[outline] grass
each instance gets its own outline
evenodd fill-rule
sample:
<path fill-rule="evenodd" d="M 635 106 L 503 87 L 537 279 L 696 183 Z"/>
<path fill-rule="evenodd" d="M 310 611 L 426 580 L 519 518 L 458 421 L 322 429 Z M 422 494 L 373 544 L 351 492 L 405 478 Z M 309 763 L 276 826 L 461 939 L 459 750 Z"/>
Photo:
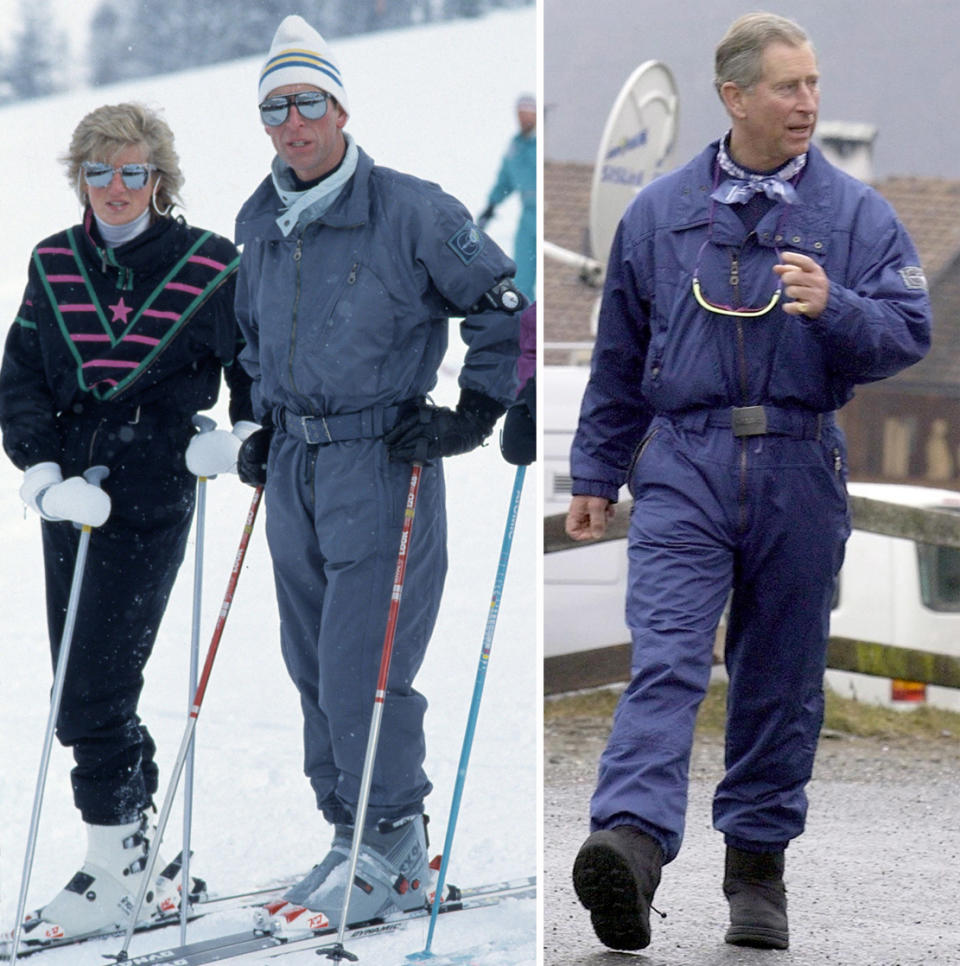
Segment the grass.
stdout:
<path fill-rule="evenodd" d="M 935 739 L 960 743 L 960 714 L 923 705 L 907 710 L 887 708 L 854 700 L 827 690 L 824 729 L 862 737 L 887 739 L 906 738 Z M 609 721 L 619 697 L 620 689 L 605 688 L 547 699 L 543 715 L 547 722 L 558 722 L 566 718 L 595 718 Z M 700 734 L 722 735 L 724 729 L 726 685 L 723 681 L 711 686 L 698 714 L 697 729 Z"/>

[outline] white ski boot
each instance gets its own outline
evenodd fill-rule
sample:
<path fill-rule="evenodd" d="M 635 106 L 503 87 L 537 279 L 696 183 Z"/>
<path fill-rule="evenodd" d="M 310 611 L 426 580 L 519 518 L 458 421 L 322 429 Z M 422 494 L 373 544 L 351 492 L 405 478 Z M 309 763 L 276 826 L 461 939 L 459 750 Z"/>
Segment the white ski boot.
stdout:
<path fill-rule="evenodd" d="M 149 848 L 147 816 L 145 812 L 138 822 L 109 826 L 86 824 L 88 847 L 83 865 L 62 891 L 43 907 L 27 915 L 22 925 L 19 954 L 27 950 L 84 937 L 120 932 L 127 928 L 141 888 Z M 137 925 L 150 924 L 179 915 L 180 893 L 180 861 L 166 866 L 158 855 L 154 887 L 147 890 Z M 0 958 L 10 958 L 13 935 L 12 930 L 0 937 Z M 202 887 L 200 880 L 194 880 L 196 885 Z"/>
<path fill-rule="evenodd" d="M 430 901 L 430 868 L 427 855 L 426 817 L 418 814 L 390 822 L 383 822 L 363 832 L 347 918 L 349 925 L 387 918 L 394 914 L 427 907 Z M 339 929 L 353 835 L 352 827 L 337 824 L 330 852 L 301 882 L 292 887 L 283 898 L 256 911 L 255 927 L 259 930 L 289 937 L 319 930 Z"/>

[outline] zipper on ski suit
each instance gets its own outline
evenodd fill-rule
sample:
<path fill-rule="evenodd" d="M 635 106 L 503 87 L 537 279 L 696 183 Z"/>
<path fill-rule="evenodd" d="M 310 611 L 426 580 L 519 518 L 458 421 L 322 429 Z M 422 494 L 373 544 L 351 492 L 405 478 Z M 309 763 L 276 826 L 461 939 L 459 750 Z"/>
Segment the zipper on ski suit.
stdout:
<path fill-rule="evenodd" d="M 291 386 L 296 393 L 301 394 L 296 384 L 294 372 L 294 361 L 296 342 L 296 336 L 298 325 L 302 283 L 301 272 L 303 249 L 303 229 L 301 229 L 292 258 L 295 265 L 295 288 L 292 312 L 290 343 L 288 357 L 288 372 Z"/>

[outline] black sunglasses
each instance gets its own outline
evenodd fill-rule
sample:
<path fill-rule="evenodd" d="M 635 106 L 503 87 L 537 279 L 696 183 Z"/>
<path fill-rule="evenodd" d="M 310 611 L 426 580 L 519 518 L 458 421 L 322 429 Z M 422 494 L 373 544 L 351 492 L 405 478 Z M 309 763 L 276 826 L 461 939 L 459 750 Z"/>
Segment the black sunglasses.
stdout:
<path fill-rule="evenodd" d="M 325 92 L 315 91 L 307 91 L 289 95 L 280 95 L 267 98 L 258 106 L 263 122 L 269 126 L 280 126 L 288 119 L 290 105 L 295 105 L 302 117 L 309 120 L 319 120 L 326 114 L 329 95 Z"/>

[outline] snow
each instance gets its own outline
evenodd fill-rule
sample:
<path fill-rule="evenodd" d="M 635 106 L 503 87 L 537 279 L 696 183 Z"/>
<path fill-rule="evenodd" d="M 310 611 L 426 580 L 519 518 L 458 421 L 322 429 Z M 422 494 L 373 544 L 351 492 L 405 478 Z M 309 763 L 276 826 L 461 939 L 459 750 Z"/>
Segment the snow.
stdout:
<path fill-rule="evenodd" d="M 330 839 L 302 772 L 301 721 L 297 695 L 282 666 L 270 562 L 260 519 L 256 524 L 199 718 L 193 816 L 193 872 L 224 894 L 305 872 L 324 855 Z M 513 102 L 518 92 L 536 88 L 536 10 L 524 7 L 472 20 L 371 35 L 337 43 L 353 111 L 347 128 L 377 161 L 436 181 L 476 212 L 482 208 L 505 146 L 514 132 Z M 191 72 L 66 94 L 2 109 L 4 174 L 0 195 L 6 230 L 0 237 L 0 317 L 10 323 L 19 305 L 30 249 L 39 239 L 76 221 L 79 208 L 57 161 L 82 114 L 101 104 L 134 99 L 161 106 L 175 133 L 185 177 L 186 214 L 191 222 L 231 236 L 234 213 L 267 171 L 271 153 L 254 108 L 259 57 Z M 530 875 L 538 870 L 539 678 L 537 657 L 538 473 L 527 474 L 447 881 L 466 885 Z M 431 853 L 442 846 L 515 472 L 492 445 L 447 462 L 450 564 L 444 606 L 417 686 L 430 700 L 427 723 Z M 21 475 L 5 459 L 0 464 L 1 584 L 5 591 L 0 716 L 0 925 L 13 927 L 38 766 L 46 726 L 51 671 L 45 628 L 39 522 L 16 498 Z M 167 782 L 187 725 L 194 545 L 192 540 L 150 663 L 139 711 L 158 742 L 162 782 Z M 26 908 L 39 906 L 63 886 L 82 861 L 86 841 L 69 792 L 70 754 L 54 743 Z M 208 483 L 200 657 L 203 665 L 253 492 L 228 475 Z M 527 899 L 438 921 L 432 949 L 439 953 L 503 936 L 521 944 L 524 963 L 535 963 L 536 901 Z M 424 947 L 427 921 L 357 948 L 363 962 L 387 966 Z M 112 939 L 42 954 L 49 966 L 98 964 L 122 942 Z M 462 347 L 455 326 L 435 398 L 452 404 Z M 248 917 L 222 914 L 190 925 L 190 940 L 247 927 Z M 489 230 L 511 252 L 517 207 L 505 202 Z M 176 928 L 133 937 L 131 954 L 145 953 L 176 941 Z M 179 851 L 182 807 L 179 794 L 161 854 Z M 290 965 L 317 961 L 311 952 L 288 956 Z M 229 423 L 222 403 L 212 413 L 221 425 Z"/>

